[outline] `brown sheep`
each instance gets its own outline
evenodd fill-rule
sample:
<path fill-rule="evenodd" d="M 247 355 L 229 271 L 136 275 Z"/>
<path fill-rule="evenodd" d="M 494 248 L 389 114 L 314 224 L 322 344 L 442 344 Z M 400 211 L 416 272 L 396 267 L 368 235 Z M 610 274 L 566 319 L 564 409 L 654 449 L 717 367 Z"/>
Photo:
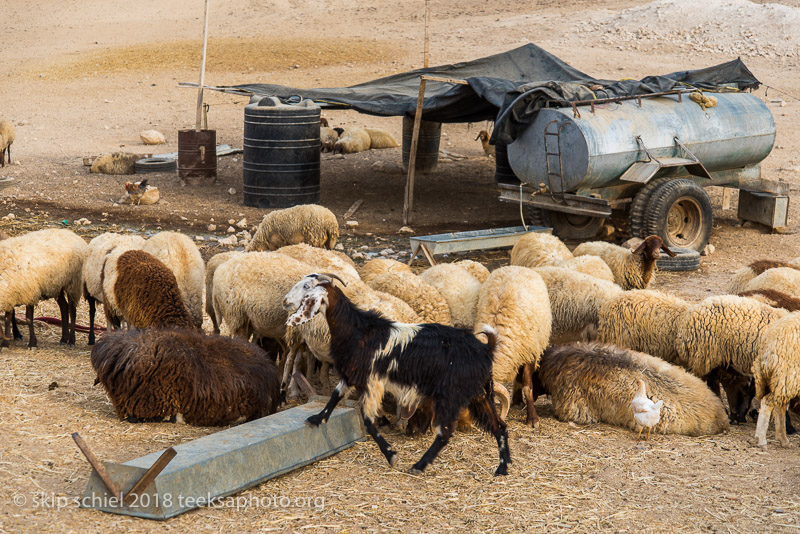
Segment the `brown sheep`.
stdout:
<path fill-rule="evenodd" d="M 182 420 L 189 424 L 203 426 L 217 426 L 252 420 L 274 413 L 278 407 L 279 383 L 276 367 L 263 350 L 252 344 L 238 339 L 218 336 L 209 336 L 197 331 L 181 329 L 149 329 L 124 332 L 115 332 L 104 335 L 92 349 L 91 362 L 97 374 L 97 381 L 103 385 L 119 418 L 131 422 Z"/>

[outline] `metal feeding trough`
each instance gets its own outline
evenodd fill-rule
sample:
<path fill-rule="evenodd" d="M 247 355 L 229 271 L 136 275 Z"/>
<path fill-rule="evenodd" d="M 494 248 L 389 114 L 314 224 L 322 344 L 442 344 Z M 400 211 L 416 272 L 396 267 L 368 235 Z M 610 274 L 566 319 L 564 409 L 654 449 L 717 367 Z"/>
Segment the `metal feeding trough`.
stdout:
<path fill-rule="evenodd" d="M 91 475 L 81 506 L 119 514 L 164 520 L 195 508 L 221 503 L 223 498 L 346 449 L 365 437 L 361 417 L 353 401 L 342 401 L 325 424 L 315 428 L 305 424 L 305 419 L 321 410 L 328 398 L 314 397 L 308 403 L 186 443 L 121 464 L 103 462 Z M 124 496 L 121 503 L 116 491 L 121 491 Z M 93 465 L 98 462 L 87 454 Z"/>
<path fill-rule="evenodd" d="M 414 237 L 410 238 L 411 252 L 411 257 L 408 263 L 410 265 L 421 250 L 431 265 L 436 265 L 433 255 L 437 254 L 511 247 L 523 236 L 531 232 L 542 232 L 551 233 L 551 228 L 535 226 L 516 226 L 472 231 L 456 232 Z"/>

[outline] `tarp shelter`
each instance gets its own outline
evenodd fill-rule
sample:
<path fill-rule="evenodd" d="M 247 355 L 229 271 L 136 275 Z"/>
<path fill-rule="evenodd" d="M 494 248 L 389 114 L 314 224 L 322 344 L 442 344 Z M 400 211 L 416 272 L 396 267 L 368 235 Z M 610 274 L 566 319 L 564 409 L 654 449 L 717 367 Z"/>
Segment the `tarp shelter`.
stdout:
<path fill-rule="evenodd" d="M 414 116 L 416 108 L 421 75 L 465 80 L 467 85 L 429 81 L 426 88 L 422 118 L 427 121 L 457 123 L 496 120 L 492 143 L 510 144 L 515 139 L 520 127 L 531 123 L 536 113 L 548 100 L 578 101 L 651 94 L 691 87 L 710 90 L 741 90 L 757 88 L 760 83 L 740 59 L 701 69 L 680 71 L 668 74 L 648 76 L 639 80 L 604 80 L 585 74 L 534 44 L 528 44 L 509 51 L 466 62 L 414 70 L 348 87 L 336 88 L 303 89 L 271 84 L 247 84 L 216 88 L 226 90 L 290 99 L 297 96 L 315 101 L 324 107 L 346 108 L 369 114 L 384 116 Z"/>

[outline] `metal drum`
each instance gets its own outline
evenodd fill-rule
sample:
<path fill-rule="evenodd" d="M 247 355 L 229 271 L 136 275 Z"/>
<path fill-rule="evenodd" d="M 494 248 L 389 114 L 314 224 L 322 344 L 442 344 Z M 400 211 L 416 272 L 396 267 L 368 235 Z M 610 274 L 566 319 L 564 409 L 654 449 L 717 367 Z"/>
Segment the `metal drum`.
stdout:
<path fill-rule="evenodd" d="M 300 204 L 317 203 L 320 197 L 320 108 L 309 99 L 294 105 L 283 104 L 275 97 L 268 97 L 245 107 L 244 121 L 243 168 L 243 196 L 245 205 L 263 208 L 283 208 Z"/>
<path fill-rule="evenodd" d="M 647 160 L 647 155 L 636 140 L 639 135 L 643 145 L 656 157 L 681 157 L 681 149 L 676 146 L 675 137 L 696 156 L 709 172 L 736 169 L 757 163 L 766 158 L 774 145 L 776 130 L 774 120 L 767 106 L 757 96 L 747 93 L 714 93 L 718 105 L 704 110 L 684 93 L 679 103 L 677 95 L 641 99 L 641 106 L 636 99 L 595 106 L 594 112 L 587 106 L 578 106 L 579 117 L 571 107 L 540 110 L 535 119 L 508 148 L 508 158 L 515 175 L 535 188 L 544 181 L 552 192 L 573 192 L 581 188 L 593 188 L 620 185 L 619 177 L 636 161 Z M 659 170 L 666 175 L 680 171 L 682 166 Z M 546 168 L 550 161 L 550 177 Z"/>
<path fill-rule="evenodd" d="M 418 147 L 416 155 L 415 171 L 423 173 L 435 172 L 438 162 L 439 147 L 441 134 L 441 123 L 421 120 L 418 141 Z M 402 160 L 403 170 L 407 172 L 409 163 L 413 134 L 414 117 L 403 117 L 403 123 L 402 146 Z"/>
<path fill-rule="evenodd" d="M 202 130 L 198 131 L 193 130 L 179 130 L 178 135 L 178 175 L 183 184 L 190 185 L 211 184 L 216 183 L 217 173 L 216 136 L 216 130 Z"/>

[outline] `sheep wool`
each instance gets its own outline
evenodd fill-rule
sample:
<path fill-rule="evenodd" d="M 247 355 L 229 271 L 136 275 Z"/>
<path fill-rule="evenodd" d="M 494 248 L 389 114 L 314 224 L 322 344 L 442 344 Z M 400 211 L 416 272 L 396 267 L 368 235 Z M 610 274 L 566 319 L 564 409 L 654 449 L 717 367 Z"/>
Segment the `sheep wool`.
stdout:
<path fill-rule="evenodd" d="M 306 204 L 273 211 L 265 215 L 251 241 L 246 248 L 246 252 L 261 251 L 273 251 L 285 246 L 301 243 L 306 243 L 314 247 L 323 247 L 330 250 L 334 248 L 339 236 L 339 228 L 336 216 L 327 208 L 314 204 Z"/>
<path fill-rule="evenodd" d="M 370 135 L 364 128 L 354 127 L 345 129 L 334 146 L 334 153 L 341 154 L 353 153 L 365 151 L 370 149 L 371 140 Z"/>
<path fill-rule="evenodd" d="M 536 267 L 555 264 L 561 261 L 573 258 L 573 255 L 562 241 L 557 237 L 549 233 L 537 232 L 530 232 L 518 240 L 512 249 L 511 254 L 511 265 L 515 265 L 527 267 Z"/>
<path fill-rule="evenodd" d="M 413 273 L 389 272 L 373 277 L 367 283 L 372 289 L 393 295 L 407 303 L 417 314 L 422 323 L 436 323 L 448 325 L 452 325 L 452 321 L 449 306 L 438 290 Z"/>
<path fill-rule="evenodd" d="M 623 290 L 638 289 L 646 289 L 655 279 L 656 262 L 660 256 L 660 250 L 667 250 L 660 237 L 652 235 L 648 237 L 633 251 L 623 247 L 602 241 L 586 242 L 577 246 L 573 252 L 574 256 L 592 255 L 601 257 L 610 268 L 614 275 L 614 280 Z"/>
<path fill-rule="evenodd" d="M 175 275 L 181 296 L 192 317 L 193 323 L 197 328 L 201 328 L 203 323 L 203 295 L 205 271 L 205 265 L 199 250 L 193 241 L 187 236 L 178 232 L 163 231 L 156 234 L 147 240 L 141 249 L 159 260 L 171 270 Z"/>
<path fill-rule="evenodd" d="M 745 291 L 739 294 L 739 296 L 753 298 L 774 308 L 782 308 L 790 312 L 800 311 L 800 298 L 794 297 L 785 293 L 770 289 L 761 289 L 757 290 Z"/>
<path fill-rule="evenodd" d="M 369 283 L 370 279 L 376 276 L 389 272 L 412 273 L 411 267 L 407 264 L 390 259 L 382 258 L 376 258 L 366 262 L 358 269 L 360 277 L 364 282 Z"/>
<path fill-rule="evenodd" d="M 454 264 L 465 269 L 482 283 L 484 283 L 488 277 L 490 273 L 487 267 L 480 263 L 472 260 L 465 259 L 454 262 Z"/>
<path fill-rule="evenodd" d="M 6 120 L 0 120 L 0 166 L 5 166 L 6 156 L 7 155 L 9 165 L 11 162 L 11 146 L 15 140 L 15 130 L 13 124 Z"/>
<path fill-rule="evenodd" d="M 106 391 L 118 417 L 131 422 L 182 420 L 189 424 L 203 426 L 218 426 L 253 420 L 274 413 L 279 406 L 279 387 L 277 369 L 265 352 L 253 344 L 225 337 L 205 335 L 197 331 L 177 329 L 146 329 L 108 333 L 102 337 L 91 352 L 91 361 L 99 381 Z"/>
<path fill-rule="evenodd" d="M 740 269 L 735 273 L 731 281 L 727 292 L 731 294 L 739 294 L 745 291 L 749 282 L 767 270 L 777 268 L 791 268 L 800 269 L 800 266 L 794 265 L 790 262 L 777 261 L 771 260 L 760 260 L 751 263 L 747 266 Z"/>
<path fill-rule="evenodd" d="M 615 281 L 614 275 L 610 268 L 602 258 L 591 255 L 583 255 L 556 262 L 552 265 L 562 267 L 574 270 L 581 273 L 614 283 Z"/>
<path fill-rule="evenodd" d="M 84 298 L 92 298 L 102 303 L 103 299 L 102 282 L 102 270 L 106 255 L 117 247 L 122 247 L 128 250 L 141 249 L 145 242 L 144 238 L 134 235 L 125 235 L 107 232 L 92 239 L 88 245 L 88 253 L 82 269 L 83 288 Z"/>
<path fill-rule="evenodd" d="M 395 148 L 400 146 L 394 137 L 390 133 L 385 130 L 376 128 L 365 128 L 365 130 L 369 136 L 370 140 L 370 149 L 376 149 Z"/>
<path fill-rule="evenodd" d="M 800 295 L 800 270 L 794 267 L 780 267 L 766 270 L 748 282 L 744 287 L 744 291 L 748 291 L 766 289 L 771 289 L 791 295 Z"/>
<path fill-rule="evenodd" d="M 720 433 L 728 428 L 728 419 L 721 401 L 700 379 L 673 365 L 653 356 L 613 346 L 594 343 L 576 343 L 567 345 L 553 345 L 545 351 L 540 361 L 538 377 L 545 392 L 551 395 L 555 416 L 562 421 L 570 421 L 580 424 L 591 424 L 602 422 L 634 430 L 636 426 L 630 404 L 639 387 L 638 380 L 645 381 L 648 396 L 655 400 L 664 400 L 660 422 L 652 429 L 656 432 L 700 436 Z"/>
<path fill-rule="evenodd" d="M 205 310 L 207 314 L 211 319 L 214 334 L 220 334 L 219 326 L 213 306 L 213 286 L 215 273 L 218 267 L 228 260 L 234 257 L 242 254 L 242 252 L 236 251 L 230 251 L 217 254 L 210 258 L 206 265 L 205 284 Z"/>
<path fill-rule="evenodd" d="M 622 347 L 652 355 L 677 365 L 683 365 L 679 357 L 676 343 L 682 323 L 687 312 L 692 305 L 680 297 L 654 290 L 632 290 L 621 294 L 604 304 L 600 311 L 598 325 L 598 339 L 605 343 L 615 344 Z"/>
<path fill-rule="evenodd" d="M 320 129 L 321 152 L 333 152 L 335 144 L 339 140 L 339 135 L 337 131 L 332 128 L 323 126 Z"/>
<path fill-rule="evenodd" d="M 454 327 L 470 328 L 474 327 L 476 311 L 481 285 L 480 281 L 462 267 L 452 264 L 439 264 L 425 270 L 420 275 L 426 282 L 438 290 L 449 306 Z"/>
<path fill-rule="evenodd" d="M 97 173 L 115 175 L 126 175 L 135 174 L 134 163 L 142 157 L 136 154 L 121 152 L 116 152 L 109 154 L 105 154 L 95 159 L 90 168 L 90 172 Z"/>
<path fill-rule="evenodd" d="M 345 279 L 346 282 L 361 279 L 353 261 L 344 253 L 334 250 L 327 250 L 314 247 L 304 243 L 279 248 L 277 252 L 288 256 L 305 263 L 323 272 L 331 272 L 336 274 Z"/>

